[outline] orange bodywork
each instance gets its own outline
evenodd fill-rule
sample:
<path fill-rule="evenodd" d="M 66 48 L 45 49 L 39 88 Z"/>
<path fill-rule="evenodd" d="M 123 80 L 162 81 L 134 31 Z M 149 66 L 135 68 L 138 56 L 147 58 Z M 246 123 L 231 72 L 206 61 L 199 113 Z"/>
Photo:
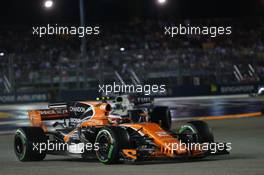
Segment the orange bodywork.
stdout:
<path fill-rule="evenodd" d="M 67 109 L 58 110 L 54 109 L 45 109 L 43 110 L 33 110 L 28 112 L 29 119 L 31 123 L 31 125 L 36 127 L 40 127 L 45 131 L 43 132 L 48 132 L 48 128 L 44 123 L 43 121 L 47 120 L 51 120 L 66 119 L 70 118 L 69 111 L 67 111 Z M 81 122 L 79 127 L 98 126 L 103 126 L 108 125 L 110 124 L 107 116 L 109 115 L 109 104 L 107 103 L 103 103 L 97 102 L 91 101 L 93 102 L 81 102 L 81 103 L 90 105 L 92 106 L 94 111 L 94 115 L 88 120 Z M 74 130 L 68 134 L 64 136 L 64 141 L 67 142 L 71 136 L 72 135 L 73 135 L 76 130 Z"/>
<path fill-rule="evenodd" d="M 110 124 L 108 118 L 109 112 L 111 112 L 107 109 L 107 105 L 110 105 L 106 103 L 99 103 L 99 104 L 95 102 L 90 102 L 86 104 L 89 104 L 93 106 L 94 106 L 94 115 L 91 119 L 84 121 L 81 123 L 81 127 L 96 126 L 103 126 L 108 125 Z"/>
<path fill-rule="evenodd" d="M 150 137 L 148 138 L 152 138 L 154 143 L 159 146 L 159 150 L 158 148 L 155 152 L 154 151 L 152 156 L 155 157 L 169 157 L 173 158 L 179 156 L 183 156 L 187 155 L 198 156 L 202 155 L 203 153 L 201 150 L 197 149 L 190 150 L 180 142 L 180 140 L 176 138 L 170 133 L 161 128 L 158 124 L 154 123 L 137 123 L 133 124 L 127 123 L 129 124 L 121 124 L 121 126 L 129 127 L 135 129 L 133 130 L 137 130 L 140 134 Z M 128 157 L 135 159 L 138 155 L 135 150 L 131 149 L 125 149 L 121 152 L 127 156 Z"/>
<path fill-rule="evenodd" d="M 174 150 L 171 145 L 175 144 L 180 145 L 180 141 L 172 136 L 172 135 L 161 128 L 158 124 L 154 123 L 138 123 L 134 124 L 121 124 L 124 126 L 132 128 L 139 131 L 142 135 L 146 135 L 151 138 L 153 138 L 154 143 L 160 146 L 160 152 L 156 152 L 157 155 L 162 155 L 162 154 L 169 157 L 173 157 L 176 155 L 184 155 L 188 154 L 189 151 L 188 150 L 183 148 Z"/>

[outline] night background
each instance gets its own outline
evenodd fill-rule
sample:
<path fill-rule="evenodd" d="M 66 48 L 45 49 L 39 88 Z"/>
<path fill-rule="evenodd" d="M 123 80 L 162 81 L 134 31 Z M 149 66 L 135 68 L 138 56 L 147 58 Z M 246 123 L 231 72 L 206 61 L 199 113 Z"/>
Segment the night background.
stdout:
<path fill-rule="evenodd" d="M 237 1 L 219 0 L 212 1 L 208 0 L 199 1 L 189 0 L 171 0 L 164 5 L 160 5 L 154 0 L 128 0 L 124 1 L 120 0 L 90 0 L 85 2 L 86 14 L 87 22 L 112 21 L 125 21 L 137 18 L 144 20 L 149 19 L 157 20 L 161 18 L 175 20 L 175 19 L 190 18 L 236 18 L 245 17 L 264 16 L 264 11 L 263 9 L 264 5 L 264 0 Z M 75 0 L 55 0 L 53 9 L 45 10 L 43 7 L 43 0 L 29 0 L 25 1 L 13 0 L 8 1 L 3 1 L 0 8 L 1 18 L 1 24 L 7 24 L 18 25 L 43 23 L 50 22 L 58 23 L 59 22 L 77 23 L 79 20 L 79 3 Z"/>

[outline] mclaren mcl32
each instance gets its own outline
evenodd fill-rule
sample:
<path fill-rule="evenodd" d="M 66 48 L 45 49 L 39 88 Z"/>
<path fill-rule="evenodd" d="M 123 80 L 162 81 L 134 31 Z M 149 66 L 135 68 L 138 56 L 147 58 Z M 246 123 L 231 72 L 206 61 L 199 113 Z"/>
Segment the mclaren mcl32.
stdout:
<path fill-rule="evenodd" d="M 14 150 L 17 157 L 20 161 L 39 161 L 44 160 L 47 154 L 60 154 L 74 156 L 79 156 L 85 159 L 95 157 L 101 162 L 105 164 L 110 164 L 128 161 L 134 162 L 138 161 L 160 159 L 177 159 L 182 157 L 193 158 L 202 158 L 211 155 L 228 154 L 230 145 L 223 143 L 222 144 L 214 142 L 214 137 L 208 125 L 203 121 L 192 121 L 184 123 L 177 131 L 170 128 L 171 122 L 171 117 L 169 107 L 155 106 L 147 109 L 134 107 L 126 110 L 120 101 L 84 101 L 61 104 L 52 104 L 46 109 L 29 111 L 28 116 L 32 126 L 18 128 L 14 137 Z"/>

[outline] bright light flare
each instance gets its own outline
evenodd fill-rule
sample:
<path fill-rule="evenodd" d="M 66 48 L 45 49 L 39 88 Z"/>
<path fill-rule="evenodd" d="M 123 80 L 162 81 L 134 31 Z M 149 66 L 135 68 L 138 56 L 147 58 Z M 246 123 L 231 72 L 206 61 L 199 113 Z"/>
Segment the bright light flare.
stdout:
<path fill-rule="evenodd" d="M 157 0 L 158 3 L 162 5 L 166 3 L 168 1 L 166 0 Z"/>
<path fill-rule="evenodd" d="M 53 2 L 52 0 L 45 0 L 44 3 L 44 7 L 48 9 L 52 8 L 54 3 Z"/>

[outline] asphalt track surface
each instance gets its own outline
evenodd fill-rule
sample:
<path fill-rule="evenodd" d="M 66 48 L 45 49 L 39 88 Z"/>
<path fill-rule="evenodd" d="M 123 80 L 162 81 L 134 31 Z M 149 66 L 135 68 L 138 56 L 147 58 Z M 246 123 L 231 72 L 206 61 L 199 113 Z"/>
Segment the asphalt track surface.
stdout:
<path fill-rule="evenodd" d="M 127 175 L 134 174 L 138 175 L 173 174 L 190 175 L 188 174 L 201 175 L 264 175 L 264 116 L 260 117 L 256 117 L 235 119 L 217 120 L 208 121 L 209 125 L 212 127 L 216 141 L 225 142 L 232 142 L 232 148 L 231 153 L 232 154 L 205 158 L 200 160 L 186 160 L 164 161 L 150 161 L 138 163 L 139 164 L 128 163 L 116 165 L 105 165 L 100 163 L 95 159 L 84 161 L 80 158 L 76 158 L 63 156 L 56 156 L 48 155 L 44 161 L 38 162 L 19 162 L 16 158 L 13 151 L 13 135 L 7 134 L 0 134 L 0 175 L 10 175 L 14 174 L 19 175 L 45 175 L 49 174 L 62 175 L 78 175 L 76 174 L 98 175 L 102 174 L 109 175 Z M 198 106 L 208 106 L 211 102 L 203 102 L 197 101 Z M 231 100 L 234 107 L 236 103 L 241 103 L 241 100 Z M 255 103 L 254 100 L 250 99 L 250 103 L 253 107 Z M 179 123 L 179 121 L 174 123 L 175 128 Z M 224 104 L 230 104 L 232 103 L 226 102 Z"/>
<path fill-rule="evenodd" d="M 104 165 L 94 160 L 83 161 L 82 159 L 69 157 L 55 156 L 48 155 L 44 161 L 38 162 L 19 162 L 16 158 L 13 152 L 13 135 L 0 135 L 0 174 L 7 175 L 15 174 L 18 175 L 45 175 L 49 174 L 62 175 L 85 174 L 90 175 L 99 175 L 103 174 L 108 175 L 124 175 L 137 174 L 135 175 L 175 174 L 188 175 L 186 174 L 203 175 L 264 175 L 264 136 L 264 117 L 257 117 L 255 118 L 250 118 L 208 121 L 214 132 L 217 141 L 232 142 L 232 150 L 230 155 L 225 155 L 214 157 L 210 157 L 200 160 L 153 161 L 144 162 L 137 164 L 108 165 Z"/>

